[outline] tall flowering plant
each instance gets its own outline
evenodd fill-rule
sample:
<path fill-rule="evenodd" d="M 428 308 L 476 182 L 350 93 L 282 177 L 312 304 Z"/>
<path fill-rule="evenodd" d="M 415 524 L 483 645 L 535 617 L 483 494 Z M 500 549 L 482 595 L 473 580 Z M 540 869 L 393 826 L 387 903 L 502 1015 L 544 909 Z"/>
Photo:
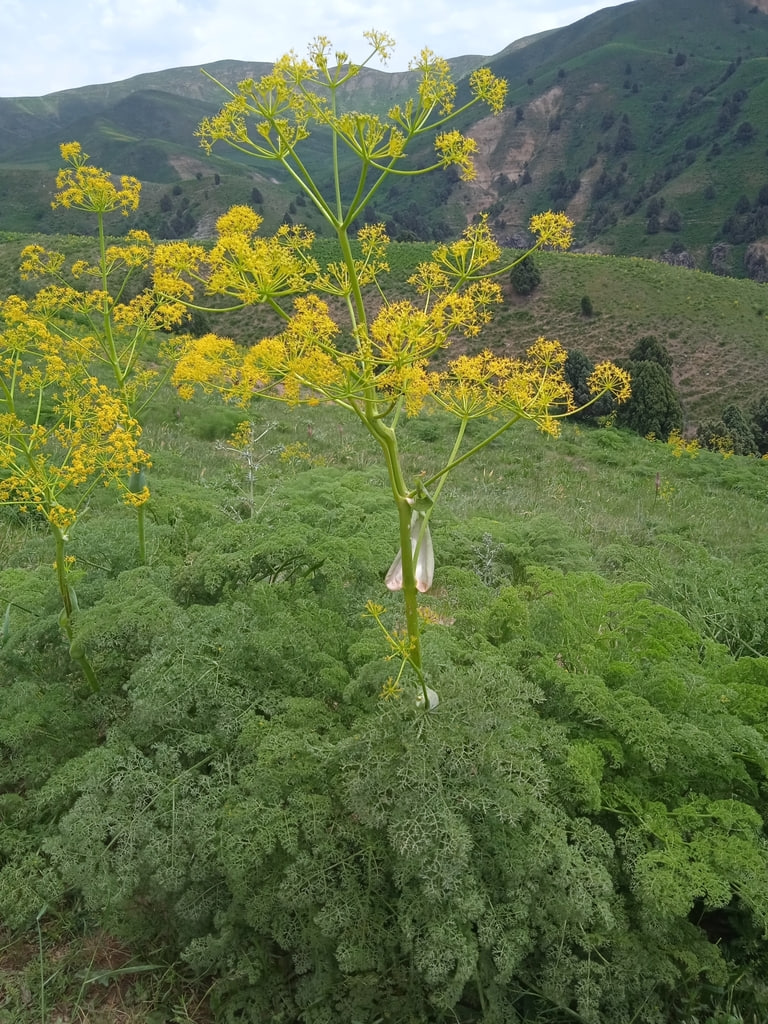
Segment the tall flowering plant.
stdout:
<path fill-rule="evenodd" d="M 122 399 L 70 358 L 59 337 L 50 331 L 33 306 L 13 296 L 0 307 L 0 504 L 15 506 L 20 512 L 39 516 L 48 524 L 55 543 L 55 570 L 62 606 L 59 623 L 70 641 L 70 653 L 80 665 L 91 688 L 98 689 L 96 678 L 84 653 L 73 642 L 73 617 L 77 609 L 77 597 L 70 578 L 71 558 L 64 553 L 70 531 L 95 488 L 100 484 L 120 487 L 127 504 L 134 506 L 144 498 L 129 489 L 126 482 L 149 458 L 139 446 L 141 430 Z"/>
<path fill-rule="evenodd" d="M 187 313 L 184 306 L 158 295 L 149 287 L 132 296 L 133 282 L 150 267 L 154 245 L 146 231 L 130 231 L 124 240 L 108 241 L 104 219 L 116 211 L 126 216 L 139 207 L 141 184 L 135 177 L 122 176 L 117 182 L 109 172 L 90 164 L 78 141 L 61 145 L 60 150 L 65 166 L 58 172 L 53 206 L 84 211 L 95 217 L 97 246 L 94 260 L 77 259 L 68 266 L 64 254 L 31 244 L 21 252 L 21 277 L 44 282 L 32 303 L 31 314 L 44 325 L 49 337 L 56 339 L 68 362 L 80 366 L 79 381 L 88 382 L 92 373 L 105 381 L 134 419 L 139 417 L 167 379 L 170 360 L 164 372 L 142 360 L 143 351 L 159 330 L 167 331 L 177 326 Z M 133 472 L 128 483 L 137 517 L 140 562 L 146 560 L 144 513 L 149 494 L 146 478 L 147 461 Z"/>
<path fill-rule="evenodd" d="M 260 81 L 242 81 L 218 114 L 199 125 L 200 142 L 208 150 L 221 141 L 255 158 L 280 165 L 330 226 L 339 244 L 340 260 L 322 267 L 313 255 L 313 233 L 303 226 L 283 225 L 271 238 L 260 235 L 261 217 L 248 206 L 236 206 L 218 220 L 216 242 L 211 249 L 179 241 L 156 248 L 154 285 L 170 299 L 200 306 L 206 295 L 226 296 L 228 310 L 264 302 L 282 318 L 283 330 L 244 349 L 218 334 L 188 339 L 172 374 L 182 397 L 190 397 L 198 385 L 244 407 L 258 396 L 297 405 L 329 401 L 358 419 L 379 447 L 387 471 L 398 524 L 400 550 L 386 578 L 387 587 L 403 592 L 405 629 L 391 631 L 382 624 L 383 607 L 370 601 L 368 611 L 384 630 L 401 668 L 384 690 L 398 694 L 407 670 L 411 672 L 420 703 L 429 709 L 438 702 L 422 663 L 418 593 L 430 589 L 434 560 L 428 522 L 449 473 L 522 419 L 556 435 L 560 418 L 577 410 L 563 372 L 566 353 L 558 342 L 541 338 L 521 360 L 492 353 L 456 357 L 441 371 L 432 366 L 433 357 L 456 338 L 477 336 L 502 298 L 497 278 L 530 253 L 505 263 L 485 218 L 467 228 L 459 241 L 437 247 L 411 278 L 412 299 L 389 299 L 384 288 L 389 241 L 383 224 L 367 224 L 355 234 L 352 227 L 388 178 L 418 176 L 440 168 L 457 167 L 463 179 L 472 179 L 476 142 L 449 126 L 472 106 L 484 103 L 496 114 L 503 108 L 507 84 L 483 68 L 469 76 L 470 98 L 459 108 L 448 63 L 425 49 L 412 65 L 420 77 L 416 96 L 381 116 L 345 110 L 342 91 L 374 57 L 388 58 L 393 42 L 386 34 L 370 32 L 370 54 L 362 64 L 350 63 L 347 53 L 332 53 L 328 40 L 320 37 L 310 46 L 307 60 L 288 53 Z M 456 416 L 458 427 L 449 459 L 426 480 L 407 480 L 397 440 L 402 417 L 418 415 L 429 402 Z M 564 249 L 570 244 L 572 223 L 562 214 L 548 212 L 532 218 L 533 251 L 545 246 Z M 316 128 L 328 138 L 331 186 L 325 191 L 303 161 L 303 145 Z M 628 375 L 610 363 L 601 363 L 589 381 L 594 400 L 609 391 L 620 400 L 629 396 Z M 427 136 L 434 142 L 434 159 L 426 168 L 407 161 L 410 146 Z M 485 438 L 464 451 L 465 428 L 479 418 L 490 423 Z M 352 184 L 342 170 L 342 149 L 353 157 L 358 171 Z M 330 304 L 345 313 L 334 317 Z"/>

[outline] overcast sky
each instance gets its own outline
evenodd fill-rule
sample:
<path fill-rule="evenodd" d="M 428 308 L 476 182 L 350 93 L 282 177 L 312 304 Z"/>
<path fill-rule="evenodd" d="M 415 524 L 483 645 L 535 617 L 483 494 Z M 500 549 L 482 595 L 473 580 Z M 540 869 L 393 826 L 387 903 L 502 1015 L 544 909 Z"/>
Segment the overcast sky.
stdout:
<path fill-rule="evenodd" d="M 534 33 L 572 23 L 597 10 L 617 5 L 617 0 L 361 0 L 117 0 L 0 0 L 0 97 L 38 96 L 83 85 L 119 81 L 141 73 L 230 59 L 271 62 L 292 48 L 303 57 L 308 42 L 321 33 L 331 39 L 335 49 L 347 50 L 353 59 L 364 57 L 362 32 L 375 27 L 394 36 L 398 47 L 386 70 L 402 70 L 425 45 L 444 58 L 470 54 L 493 55 L 514 41 Z"/>

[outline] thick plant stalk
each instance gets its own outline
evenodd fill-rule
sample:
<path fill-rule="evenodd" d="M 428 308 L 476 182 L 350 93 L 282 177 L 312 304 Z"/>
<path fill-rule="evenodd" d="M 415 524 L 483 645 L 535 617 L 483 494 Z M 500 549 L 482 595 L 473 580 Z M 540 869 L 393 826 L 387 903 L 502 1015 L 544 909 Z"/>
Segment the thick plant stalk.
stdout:
<path fill-rule="evenodd" d="M 141 503 L 136 507 L 137 521 L 138 556 L 139 564 L 146 565 L 145 515 L 145 504 Z M 133 473 L 129 479 L 128 486 L 128 491 L 132 494 L 140 494 L 146 486 L 146 473 L 143 465 L 137 472 Z"/>
<path fill-rule="evenodd" d="M 429 707 L 429 699 L 423 673 L 420 634 L 420 623 L 418 609 L 418 590 L 416 578 L 416 562 L 412 545 L 412 532 L 411 528 L 412 512 L 411 505 L 407 498 L 403 498 L 398 504 L 400 541 L 400 569 L 406 625 L 409 643 L 408 654 L 408 662 L 416 673 L 425 702 Z"/>
<path fill-rule="evenodd" d="M 412 544 L 412 534 L 413 500 L 407 489 L 399 459 L 399 453 L 395 431 L 374 415 L 362 417 L 367 428 L 380 445 L 384 453 L 391 487 L 398 513 L 400 548 L 400 575 L 403 597 L 408 647 L 406 656 L 408 663 L 415 672 L 426 706 L 430 706 L 422 665 L 418 603 L 418 591 L 416 577 L 416 561 Z"/>

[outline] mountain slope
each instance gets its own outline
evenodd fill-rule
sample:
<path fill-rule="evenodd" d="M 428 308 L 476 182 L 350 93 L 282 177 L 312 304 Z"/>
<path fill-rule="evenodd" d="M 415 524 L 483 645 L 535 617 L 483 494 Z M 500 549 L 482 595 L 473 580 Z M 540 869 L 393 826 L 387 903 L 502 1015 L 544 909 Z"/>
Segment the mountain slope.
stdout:
<path fill-rule="evenodd" d="M 370 215 L 386 221 L 393 237 L 435 239 L 453 235 L 476 215 L 487 211 L 502 242 L 516 243 L 533 213 L 544 208 L 566 209 L 577 223 L 577 246 L 586 251 L 658 257 L 722 273 L 768 278 L 768 172 L 765 168 L 766 131 L 764 112 L 768 103 L 768 0 L 634 0 L 594 13 L 572 25 L 513 42 L 485 62 L 510 82 L 508 106 L 499 118 L 466 119 L 462 127 L 481 143 L 475 182 L 462 184 L 455 175 L 437 175 L 382 190 Z M 223 147 L 205 159 L 193 134 L 199 119 L 215 111 L 226 94 L 198 68 L 178 68 L 115 83 L 24 99 L 0 100 L 0 230 L 76 230 L 76 222 L 52 215 L 45 202 L 22 202 L 17 192 L 23 167 L 31 196 L 47 197 L 58 163 L 58 143 L 74 138 L 81 140 L 95 163 L 146 181 L 143 217 L 149 230 L 171 230 L 161 208 L 180 183 L 195 213 L 176 221 L 178 229 L 203 235 L 226 203 L 261 196 L 268 227 L 281 222 L 296 197 L 277 167 L 258 167 Z M 365 70 L 345 99 L 349 107 L 383 113 L 414 89 L 413 75 Z M 260 77 L 271 65 L 222 60 L 206 70 L 230 88 L 245 77 Z M 450 60 L 457 77 L 465 76 L 484 59 L 469 55 Z M 311 140 L 308 160 L 320 169 L 325 159 L 321 135 Z"/>
<path fill-rule="evenodd" d="M 494 71 L 513 82 L 509 109 L 499 122 L 485 121 L 471 130 L 481 139 L 484 159 L 478 188 L 466 192 L 465 201 L 470 213 L 490 208 L 499 227 L 509 224 L 516 228 L 535 210 L 552 204 L 568 210 L 579 223 L 579 237 L 585 248 L 606 252 L 657 256 L 669 247 L 689 249 L 697 266 L 709 268 L 710 248 L 717 241 L 736 246 L 727 269 L 738 272 L 749 239 L 720 231 L 743 193 L 752 206 L 766 180 L 764 107 L 768 96 L 768 7 L 735 0 L 639 0 L 588 16 L 580 22 L 491 62 Z"/>

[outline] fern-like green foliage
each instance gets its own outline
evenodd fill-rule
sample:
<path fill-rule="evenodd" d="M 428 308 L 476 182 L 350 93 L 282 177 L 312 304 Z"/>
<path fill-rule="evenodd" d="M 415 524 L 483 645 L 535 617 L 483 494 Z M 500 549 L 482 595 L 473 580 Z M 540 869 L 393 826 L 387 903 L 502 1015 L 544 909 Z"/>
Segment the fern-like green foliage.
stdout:
<path fill-rule="evenodd" d="M 56 631 L 15 610 L 13 639 L 1 650 L 0 737 L 4 789 L 0 835 L 0 919 L 16 927 L 31 925 L 43 905 L 61 906 L 73 897 L 99 925 L 141 948 L 182 962 L 211 989 L 216 1024 L 469 1021 L 486 1024 L 532 1021 L 657 1024 L 684 1020 L 683 995 L 692 984 L 724 985 L 732 972 L 757 979 L 768 970 L 768 848 L 765 843 L 768 669 L 760 657 L 736 659 L 634 583 L 619 584 L 567 567 L 567 536 L 546 518 L 505 525 L 479 517 L 445 525 L 438 579 L 425 611 L 424 646 L 441 705 L 421 713 L 405 698 L 377 699 L 389 671 L 377 623 L 360 615 L 373 578 L 385 571 L 396 543 L 378 513 L 380 481 L 358 471 L 317 469 L 286 477 L 257 518 L 230 522 L 185 512 L 196 524 L 143 567 L 95 574 L 76 630 L 103 682 L 101 692 L 84 702 L 70 683 L 7 670 L 25 649 L 56 650 Z M 47 592 L 42 568 L 26 585 Z"/>

